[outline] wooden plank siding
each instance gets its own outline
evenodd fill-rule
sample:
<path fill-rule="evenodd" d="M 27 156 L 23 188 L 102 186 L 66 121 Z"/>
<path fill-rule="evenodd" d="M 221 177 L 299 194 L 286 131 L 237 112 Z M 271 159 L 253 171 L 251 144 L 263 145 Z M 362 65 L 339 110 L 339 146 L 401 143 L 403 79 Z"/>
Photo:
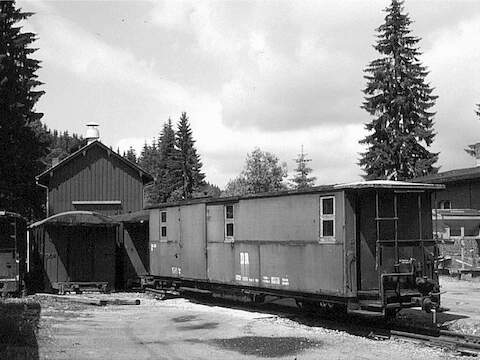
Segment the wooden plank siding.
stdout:
<path fill-rule="evenodd" d="M 137 211 L 143 209 L 143 183 L 139 172 L 122 161 L 111 151 L 110 155 L 103 147 L 94 146 L 89 148 L 81 155 L 52 172 L 48 185 L 49 189 L 48 199 L 49 203 L 49 216 L 67 211 L 80 210 L 96 211 L 105 215 L 113 215 Z M 75 201 L 120 201 L 119 205 L 111 204 L 107 205 L 95 204 L 74 204 Z"/>

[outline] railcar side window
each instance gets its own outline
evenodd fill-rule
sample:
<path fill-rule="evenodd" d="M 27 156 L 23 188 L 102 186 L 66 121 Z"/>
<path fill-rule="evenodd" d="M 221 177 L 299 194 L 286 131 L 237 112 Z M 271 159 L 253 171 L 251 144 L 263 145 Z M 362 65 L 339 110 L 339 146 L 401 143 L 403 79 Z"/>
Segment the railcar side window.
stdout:
<path fill-rule="evenodd" d="M 329 239 L 334 239 L 335 235 L 335 201 L 334 203 L 335 198 L 332 196 L 327 197 L 320 197 L 320 238 L 328 240 Z"/>
<path fill-rule="evenodd" d="M 232 205 L 225 205 L 225 242 L 233 242 L 234 240 L 234 206 Z"/>
<path fill-rule="evenodd" d="M 165 211 L 161 211 L 160 214 L 160 223 L 161 221 L 160 228 L 160 239 L 164 241 L 167 241 L 167 212 Z"/>

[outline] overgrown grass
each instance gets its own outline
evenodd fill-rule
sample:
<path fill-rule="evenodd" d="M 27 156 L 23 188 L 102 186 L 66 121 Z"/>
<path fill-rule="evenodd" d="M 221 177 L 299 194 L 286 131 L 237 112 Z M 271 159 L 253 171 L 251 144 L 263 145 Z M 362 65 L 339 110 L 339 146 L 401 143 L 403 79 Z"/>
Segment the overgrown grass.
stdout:
<path fill-rule="evenodd" d="M 28 299 L 0 299 L 0 359 L 38 359 L 38 345 L 36 336 L 39 324 L 41 308 L 38 302 Z"/>

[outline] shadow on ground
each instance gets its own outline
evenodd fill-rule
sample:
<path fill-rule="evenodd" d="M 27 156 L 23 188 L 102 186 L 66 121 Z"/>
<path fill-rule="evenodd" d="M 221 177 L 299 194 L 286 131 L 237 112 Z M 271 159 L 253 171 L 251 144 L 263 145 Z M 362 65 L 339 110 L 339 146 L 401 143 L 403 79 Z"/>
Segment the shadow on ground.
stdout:
<path fill-rule="evenodd" d="M 433 325 L 432 318 L 432 314 L 428 314 L 420 309 L 405 309 L 399 312 L 394 320 L 386 320 L 383 318 L 371 318 L 347 314 L 341 311 L 329 310 L 313 312 L 302 310 L 292 304 L 290 305 L 280 304 L 272 302 L 264 304 L 249 303 L 202 296 L 203 297 L 189 297 L 190 301 L 209 306 L 219 306 L 273 315 L 291 320 L 303 325 L 314 327 L 320 327 L 332 330 L 343 331 L 353 335 L 371 338 L 373 329 L 378 336 L 383 333 L 387 335 L 390 329 L 408 330 L 410 328 L 416 328 L 420 333 L 423 328 L 426 334 L 439 329 L 447 329 L 449 323 L 469 317 L 463 315 L 447 313 L 437 313 L 437 323 Z"/>
<path fill-rule="evenodd" d="M 37 333 L 40 317 L 40 304 L 36 302 L 14 299 L 0 300 L 0 359 L 39 359 L 39 355 L 37 337 Z"/>

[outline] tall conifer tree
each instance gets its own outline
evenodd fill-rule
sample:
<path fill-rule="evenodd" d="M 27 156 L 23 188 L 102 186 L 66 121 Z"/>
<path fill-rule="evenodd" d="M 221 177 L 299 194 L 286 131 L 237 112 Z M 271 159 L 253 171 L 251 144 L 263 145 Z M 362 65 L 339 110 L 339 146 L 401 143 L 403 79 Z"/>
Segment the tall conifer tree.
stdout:
<path fill-rule="evenodd" d="M 46 139 L 41 137 L 40 132 L 42 128 L 40 121 L 43 115 L 35 111 L 35 104 L 45 92 L 35 90 L 41 83 L 37 78 L 36 72 L 39 68 L 39 62 L 30 56 L 37 50 L 30 46 L 35 40 L 35 33 L 23 32 L 19 23 L 32 15 L 17 9 L 13 1 L 0 1 L 0 8 L 0 208 L 18 212 L 29 218 L 38 218 L 43 217 L 44 191 L 36 186 L 34 177 L 45 169 L 45 165 L 39 160 L 48 153 Z"/>
<path fill-rule="evenodd" d="M 176 142 L 175 135 L 171 119 L 169 119 L 164 125 L 158 141 L 159 160 L 160 159 L 157 170 L 157 177 L 155 190 L 158 202 L 167 202 L 171 197 L 173 192 L 178 188 L 182 187 L 181 177 L 182 175 L 179 160 L 179 153 L 175 146 Z"/>
<path fill-rule="evenodd" d="M 420 39 L 410 34 L 410 20 L 408 14 L 403 13 L 403 1 L 393 0 L 386 10 L 385 23 L 378 28 L 377 42 L 374 47 L 383 57 L 373 60 L 365 69 L 367 85 L 364 90 L 365 100 L 362 107 L 375 118 L 364 126 L 370 132 L 360 143 L 368 146 L 367 151 L 361 154 L 360 165 L 365 170 L 365 179 L 383 179 L 402 180 L 433 173 L 438 170 L 434 165 L 439 155 L 428 150 L 434 139 L 433 120 L 434 113 L 430 111 L 437 97 L 431 94 L 433 89 L 425 82 L 428 72 L 419 59 L 420 53 L 417 45 Z"/>
<path fill-rule="evenodd" d="M 179 120 L 177 133 L 176 136 L 176 144 L 178 151 L 178 161 L 180 166 L 182 186 L 179 188 L 181 196 L 184 199 L 191 198 L 194 191 L 198 190 L 204 183 L 205 175 L 201 172 L 202 164 L 195 148 L 191 130 L 187 115 L 184 111 Z"/>

